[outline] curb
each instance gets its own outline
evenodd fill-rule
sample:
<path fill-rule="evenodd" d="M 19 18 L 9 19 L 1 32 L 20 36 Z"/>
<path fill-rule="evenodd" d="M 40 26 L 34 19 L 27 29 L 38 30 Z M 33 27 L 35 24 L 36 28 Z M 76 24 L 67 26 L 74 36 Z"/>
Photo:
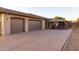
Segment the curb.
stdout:
<path fill-rule="evenodd" d="M 73 29 L 72 30 L 69 35 L 66 41 L 61 49 L 61 51 L 67 51 L 65 49 L 69 43 L 70 39 L 72 35 Z"/>

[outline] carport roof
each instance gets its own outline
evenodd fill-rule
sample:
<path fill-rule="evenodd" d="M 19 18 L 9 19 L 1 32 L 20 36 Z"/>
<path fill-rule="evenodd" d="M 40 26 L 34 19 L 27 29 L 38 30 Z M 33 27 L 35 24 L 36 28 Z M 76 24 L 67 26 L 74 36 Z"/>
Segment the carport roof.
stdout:
<path fill-rule="evenodd" d="M 35 18 L 48 20 L 50 18 L 47 18 L 42 16 L 34 15 L 36 14 L 26 13 L 22 12 L 9 9 L 1 7 L 0 8 L 0 13 L 5 13 L 18 15 L 28 17 Z"/>

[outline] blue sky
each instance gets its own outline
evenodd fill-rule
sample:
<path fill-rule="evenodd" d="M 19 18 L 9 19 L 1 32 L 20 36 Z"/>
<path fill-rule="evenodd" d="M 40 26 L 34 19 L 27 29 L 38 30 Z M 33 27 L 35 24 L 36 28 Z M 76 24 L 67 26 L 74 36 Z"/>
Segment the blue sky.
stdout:
<path fill-rule="evenodd" d="M 12 9 L 24 12 L 29 13 L 37 14 L 38 15 L 50 18 L 53 18 L 55 16 L 61 16 L 69 19 L 73 19 L 79 17 L 79 7 L 10 7 L 8 8 Z"/>

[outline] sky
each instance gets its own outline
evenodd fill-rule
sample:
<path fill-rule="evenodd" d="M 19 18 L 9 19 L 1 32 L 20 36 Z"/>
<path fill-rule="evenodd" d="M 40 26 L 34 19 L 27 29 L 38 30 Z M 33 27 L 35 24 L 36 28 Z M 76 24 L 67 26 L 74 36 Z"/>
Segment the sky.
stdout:
<path fill-rule="evenodd" d="M 28 13 L 32 13 L 38 15 L 50 18 L 53 18 L 55 16 L 59 16 L 64 17 L 69 20 L 72 20 L 70 19 L 75 20 L 77 20 L 75 19 L 79 17 L 79 0 L 0 0 L 0 7 L 3 7 L 15 10 L 24 12 Z"/>
<path fill-rule="evenodd" d="M 69 19 L 73 19 L 77 20 L 75 19 L 79 17 L 79 7 L 5 7 L 7 8 L 15 10 L 24 12 L 28 13 L 32 13 L 38 15 L 50 18 L 52 18 L 56 16 L 66 17 L 64 18 Z"/>

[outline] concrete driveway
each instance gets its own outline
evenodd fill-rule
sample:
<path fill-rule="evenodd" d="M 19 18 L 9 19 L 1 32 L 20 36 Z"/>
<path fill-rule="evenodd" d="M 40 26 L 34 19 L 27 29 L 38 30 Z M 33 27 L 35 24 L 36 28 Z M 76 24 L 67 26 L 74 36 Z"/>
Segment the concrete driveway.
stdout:
<path fill-rule="evenodd" d="M 0 39 L 0 51 L 60 51 L 64 45 L 67 39 L 70 34 L 70 32 L 73 30 L 37 30 L 39 31 L 34 31 L 26 33 L 22 33 L 11 35 L 5 36 L 1 36 Z"/>

